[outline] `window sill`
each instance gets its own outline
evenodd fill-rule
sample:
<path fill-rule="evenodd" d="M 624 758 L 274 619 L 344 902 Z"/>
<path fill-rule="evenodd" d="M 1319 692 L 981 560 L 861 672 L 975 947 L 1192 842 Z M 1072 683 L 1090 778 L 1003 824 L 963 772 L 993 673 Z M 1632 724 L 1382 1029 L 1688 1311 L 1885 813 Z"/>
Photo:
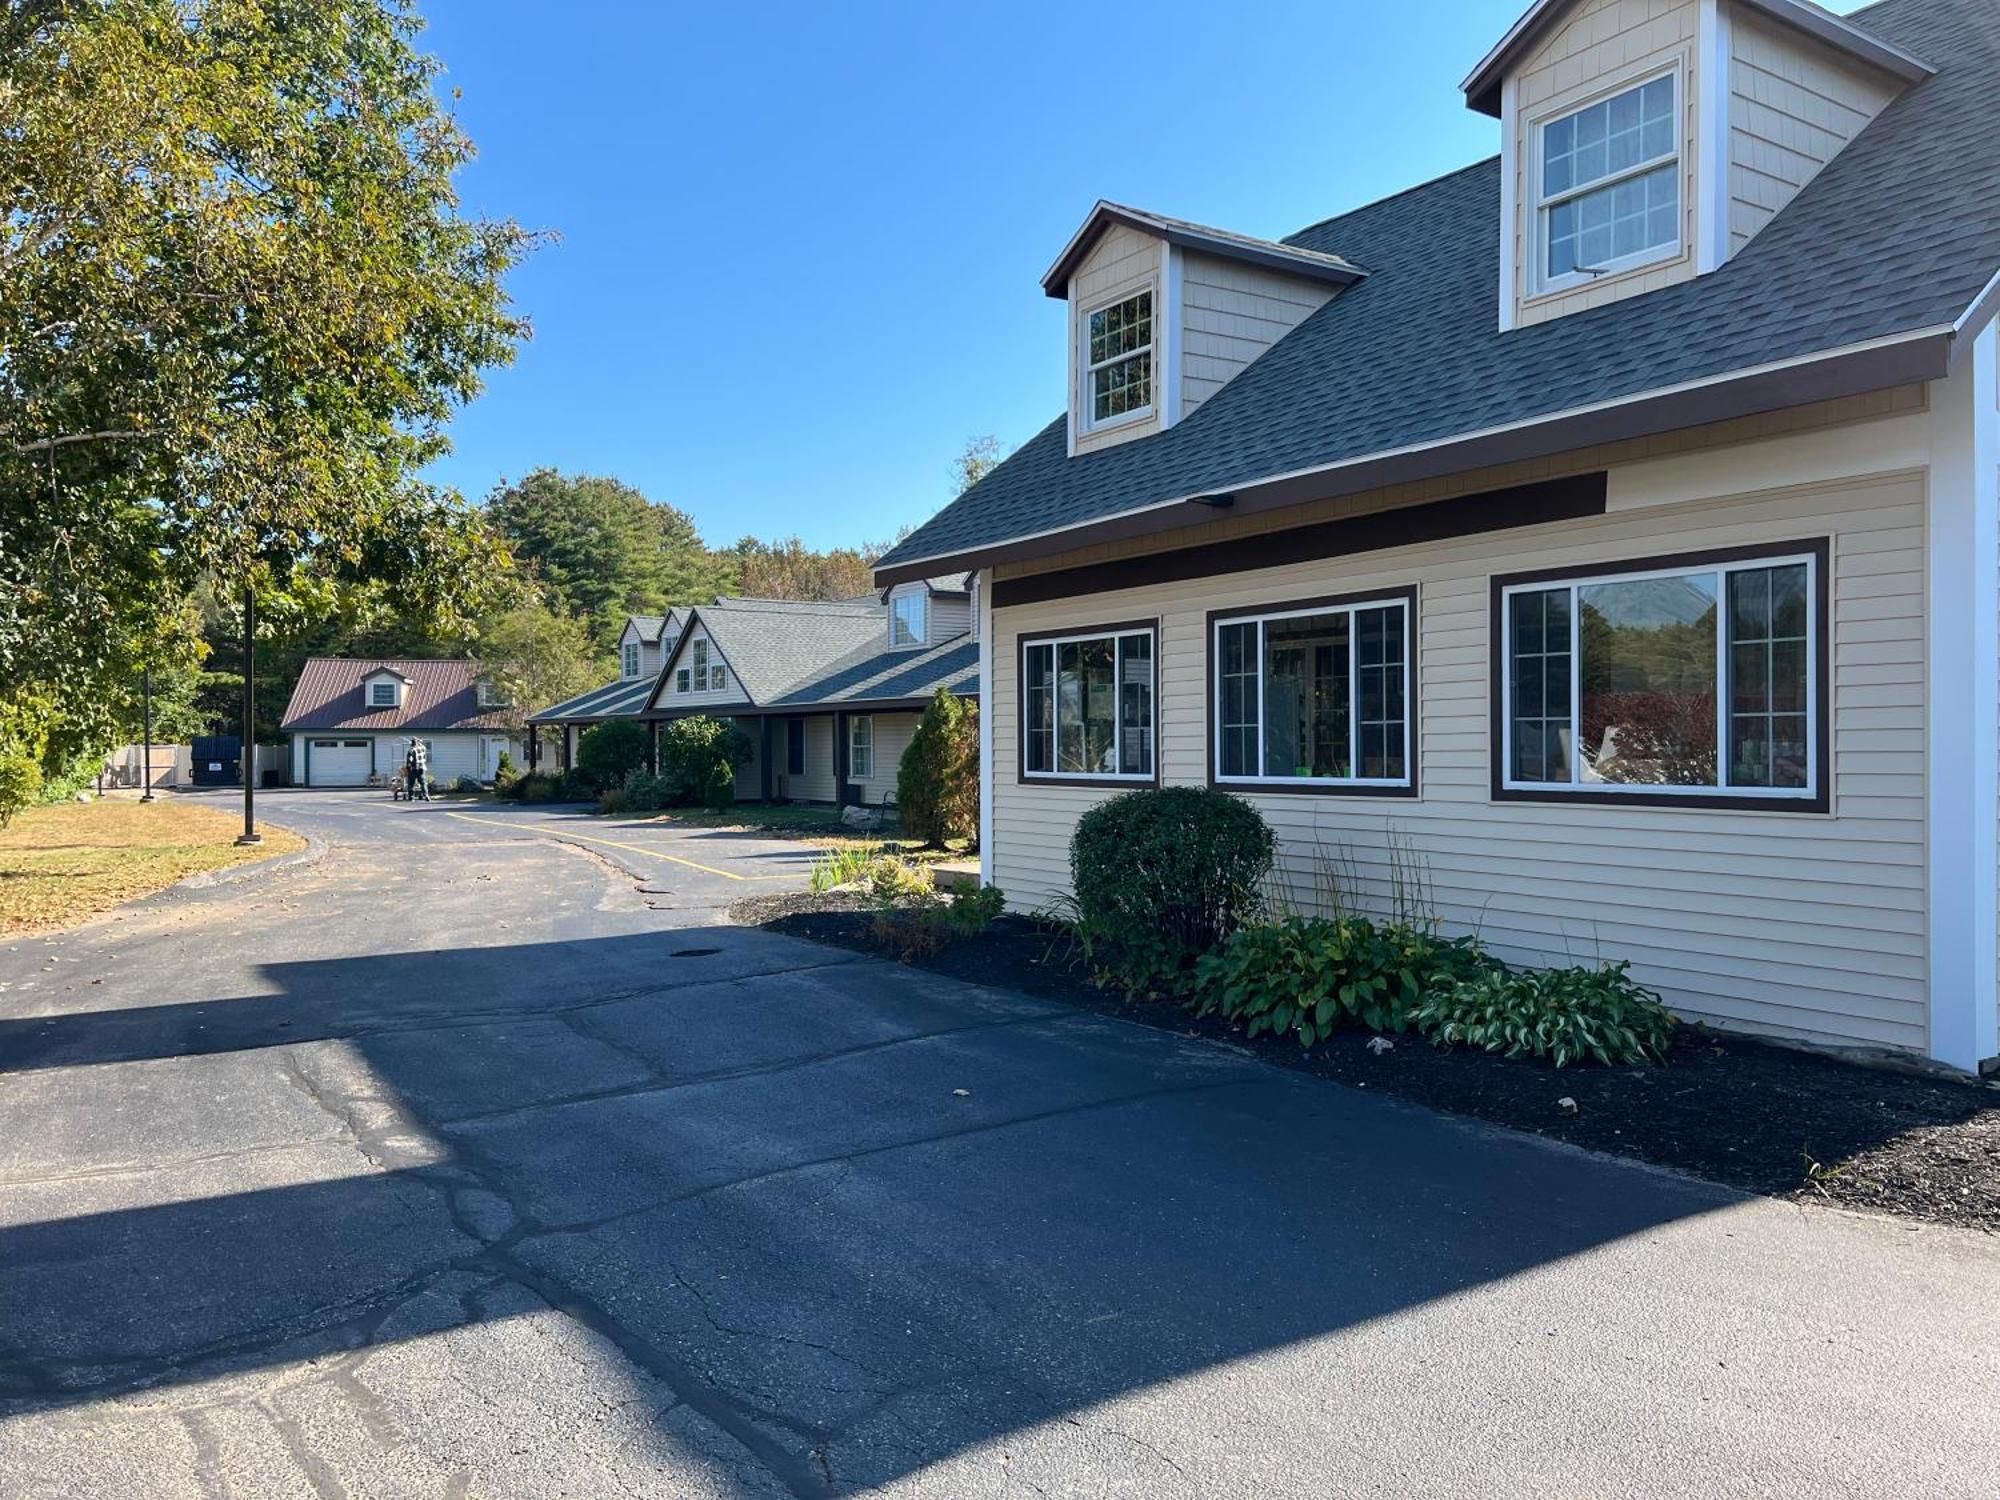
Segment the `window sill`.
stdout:
<path fill-rule="evenodd" d="M 1557 305 L 1582 293 L 1600 288 L 1621 286 L 1640 277 L 1661 271 L 1693 266 L 1692 256 L 1685 244 L 1669 255 L 1616 269 L 1594 277 L 1580 276 L 1553 286 L 1537 286 L 1521 299 L 1519 306 L 1523 312 L 1534 311 L 1550 305 Z"/>
<path fill-rule="evenodd" d="M 1634 806 L 1654 809 L 1665 808 L 1705 811 L 1757 812 L 1824 815 L 1830 812 L 1830 799 L 1825 791 L 1809 794 L 1755 794 L 1738 791 L 1693 790 L 1681 792 L 1632 790 L 1620 791 L 1581 788 L 1565 790 L 1552 786 L 1546 790 L 1495 785 L 1490 792 L 1493 802 L 1574 803 L 1595 806 Z"/>
<path fill-rule="evenodd" d="M 1029 786 L 1129 789 L 1153 787 L 1159 784 L 1157 774 L 1103 774 L 1027 772 L 1018 773 L 1018 784 Z"/>

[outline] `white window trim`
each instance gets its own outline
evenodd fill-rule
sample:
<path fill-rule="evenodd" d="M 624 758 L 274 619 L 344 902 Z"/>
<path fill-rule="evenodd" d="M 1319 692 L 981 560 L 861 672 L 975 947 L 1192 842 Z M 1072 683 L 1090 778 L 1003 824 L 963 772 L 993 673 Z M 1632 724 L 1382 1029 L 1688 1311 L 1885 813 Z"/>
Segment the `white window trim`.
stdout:
<path fill-rule="evenodd" d="M 1097 434 L 1152 419 L 1158 408 L 1161 372 L 1159 359 L 1161 300 L 1157 284 L 1150 279 L 1143 284 L 1126 288 L 1083 307 L 1078 318 L 1077 351 L 1079 374 L 1079 431 L 1085 434 Z M 1143 295 L 1150 295 L 1152 336 L 1142 350 L 1129 351 L 1100 363 L 1090 360 L 1090 319 L 1097 313 Z M 1149 385 L 1153 398 L 1143 407 L 1099 420 L 1094 419 L 1094 376 L 1097 371 L 1136 357 L 1142 351 L 1149 361 Z"/>
<path fill-rule="evenodd" d="M 875 758 L 874 715 L 855 715 L 848 722 L 848 780 L 853 781 L 873 780 L 875 772 Z M 867 742 L 864 746 L 857 737 L 864 724 L 867 728 Z M 867 770 L 860 769 L 859 756 L 864 750 L 867 758 Z"/>
<path fill-rule="evenodd" d="M 680 667 L 676 672 L 674 692 L 679 693 L 687 693 L 691 691 L 690 669 L 686 667 Z"/>
<path fill-rule="evenodd" d="M 1160 750 L 1159 727 L 1160 681 L 1161 676 L 1157 626 L 1112 630 L 1088 630 L 1059 635 L 1038 635 L 1021 642 L 1022 681 L 1016 685 L 1021 707 L 1017 749 L 1019 774 L 1029 781 L 1100 783 L 1121 782 L 1150 786 L 1158 781 Z M 1152 736 L 1152 767 L 1144 772 L 1031 770 L 1027 766 L 1027 740 L 1029 729 L 1025 707 L 1028 687 L 1025 676 L 1026 653 L 1045 646 L 1057 650 L 1054 678 L 1059 681 L 1059 648 L 1064 644 L 1109 640 L 1113 643 L 1114 697 L 1123 686 L 1116 673 L 1120 662 L 1117 645 L 1121 640 L 1144 636 L 1150 643 L 1152 668 L 1149 726 Z M 1123 717 L 1121 703 L 1113 714 L 1112 764 L 1122 763 Z M 1060 755 L 1060 725 L 1052 722 L 1054 755 Z"/>
<path fill-rule="evenodd" d="M 1686 73 L 1679 60 L 1666 66 L 1649 69 L 1577 99 L 1570 99 L 1532 120 L 1527 130 L 1530 182 L 1529 297 L 1548 296 L 1611 280 L 1624 274 L 1679 259 L 1687 252 L 1686 109 Z M 1674 146 L 1671 152 L 1550 197 L 1543 192 L 1543 134 L 1549 126 L 1605 100 L 1640 88 L 1664 76 L 1674 79 Z M 1550 212 L 1554 206 L 1661 168 L 1671 162 L 1681 165 L 1681 177 L 1676 189 L 1676 237 L 1670 245 L 1653 247 L 1610 260 L 1593 272 L 1575 271 L 1551 278 L 1547 273 Z"/>
<path fill-rule="evenodd" d="M 368 707 L 373 708 L 387 708 L 397 706 L 399 699 L 399 689 L 397 683 L 386 681 L 376 681 L 369 685 Z M 380 695 L 386 690 L 388 697 L 384 700 Z"/>
<path fill-rule="evenodd" d="M 1817 555 L 1809 551 L 1678 566 L 1621 571 L 1614 566 L 1598 573 L 1503 586 L 1500 603 L 1501 638 L 1499 656 L 1493 667 L 1502 682 L 1500 765 L 1502 790 L 1552 797 L 1686 797 L 1696 802 L 1748 798 L 1780 804 L 1818 801 L 1823 768 L 1820 764 L 1820 632 L 1827 627 L 1820 617 L 1820 565 Z M 1716 660 L 1716 723 L 1717 785 L 1700 786 L 1584 781 L 1582 775 L 1580 639 L 1581 617 L 1577 594 L 1592 585 L 1685 577 L 1706 572 L 1722 578 L 1717 601 Z M 1741 786 L 1729 783 L 1728 739 L 1732 696 L 1729 665 L 1728 574 L 1802 564 L 1806 565 L 1806 702 L 1807 779 L 1804 788 Z M 1518 781 L 1512 775 L 1514 717 L 1507 688 L 1512 664 L 1512 596 L 1560 589 L 1570 590 L 1570 780 L 1566 782 Z"/>
<path fill-rule="evenodd" d="M 711 663 L 709 671 L 709 691 L 720 691 L 726 689 L 727 679 L 727 668 L 720 662 Z"/>
<path fill-rule="evenodd" d="M 624 642 L 621 647 L 621 659 L 622 675 L 628 679 L 639 677 L 641 670 L 641 646 L 633 642 Z"/>
<path fill-rule="evenodd" d="M 1361 788 L 1408 789 L 1414 786 L 1415 748 L 1411 735 L 1415 685 L 1412 679 L 1415 621 L 1409 597 L 1396 593 L 1378 598 L 1270 611 L 1246 611 L 1215 619 L 1210 637 L 1212 748 L 1217 785 L 1302 787 L 1320 789 L 1348 787 Z M 1404 776 L 1395 778 L 1228 775 L 1221 772 L 1223 727 L 1221 709 L 1221 631 L 1226 627 L 1254 623 L 1258 625 L 1255 665 L 1257 685 L 1257 740 L 1260 763 L 1264 741 L 1264 624 L 1273 621 L 1338 613 L 1349 614 L 1349 679 L 1350 686 L 1349 765 L 1359 766 L 1359 635 L 1351 616 L 1359 611 L 1394 607 L 1403 614 L 1403 711 L 1402 728 Z"/>
<path fill-rule="evenodd" d="M 918 591 L 892 597 L 890 607 L 890 641 L 892 649 L 905 649 L 927 644 L 929 610 L 927 593 Z M 898 606 L 913 603 L 916 607 L 916 626 L 907 639 L 898 638 L 897 629 L 900 619 L 897 613 Z"/>

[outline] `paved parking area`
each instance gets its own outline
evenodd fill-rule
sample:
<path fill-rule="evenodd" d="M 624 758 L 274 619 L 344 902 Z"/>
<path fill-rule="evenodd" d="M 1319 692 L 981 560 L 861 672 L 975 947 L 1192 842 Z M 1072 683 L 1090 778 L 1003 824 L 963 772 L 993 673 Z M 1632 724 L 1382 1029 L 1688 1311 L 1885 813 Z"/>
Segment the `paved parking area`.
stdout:
<path fill-rule="evenodd" d="M 2000 1466 L 2000 1252 L 1983 1236 L 1775 1204 L 1455 1121 L 1263 1065 L 1237 1052 L 721 922 L 744 883 L 804 879 L 800 851 L 686 830 L 626 828 L 553 811 L 396 806 L 358 793 L 266 797 L 266 812 L 327 840 L 327 858 L 297 873 L 149 902 L 72 934 L 0 944 L 0 1495 L 44 1497 L 767 1496 L 1990 1495 Z"/>

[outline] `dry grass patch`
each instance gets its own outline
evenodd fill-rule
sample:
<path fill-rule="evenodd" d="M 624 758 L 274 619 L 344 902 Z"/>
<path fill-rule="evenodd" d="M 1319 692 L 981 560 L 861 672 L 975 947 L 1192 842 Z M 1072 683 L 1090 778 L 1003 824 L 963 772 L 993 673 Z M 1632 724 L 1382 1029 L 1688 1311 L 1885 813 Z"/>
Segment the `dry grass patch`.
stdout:
<path fill-rule="evenodd" d="M 235 846 L 242 818 L 214 807 L 165 799 L 149 804 L 120 800 L 64 804 L 27 810 L 0 832 L 0 934 L 70 925 L 136 897 L 158 890 L 194 874 L 296 851 L 306 842 L 293 832 L 260 823 L 264 844 L 246 849 Z"/>

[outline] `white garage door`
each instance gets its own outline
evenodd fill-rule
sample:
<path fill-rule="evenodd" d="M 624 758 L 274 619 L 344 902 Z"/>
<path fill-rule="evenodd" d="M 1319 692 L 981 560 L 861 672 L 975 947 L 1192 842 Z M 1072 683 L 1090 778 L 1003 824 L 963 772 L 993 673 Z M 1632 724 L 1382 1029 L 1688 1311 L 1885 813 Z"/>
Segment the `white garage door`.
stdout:
<path fill-rule="evenodd" d="M 309 743 L 308 784 L 315 786 L 365 786 L 372 769 L 372 745 L 370 740 L 312 739 Z"/>

